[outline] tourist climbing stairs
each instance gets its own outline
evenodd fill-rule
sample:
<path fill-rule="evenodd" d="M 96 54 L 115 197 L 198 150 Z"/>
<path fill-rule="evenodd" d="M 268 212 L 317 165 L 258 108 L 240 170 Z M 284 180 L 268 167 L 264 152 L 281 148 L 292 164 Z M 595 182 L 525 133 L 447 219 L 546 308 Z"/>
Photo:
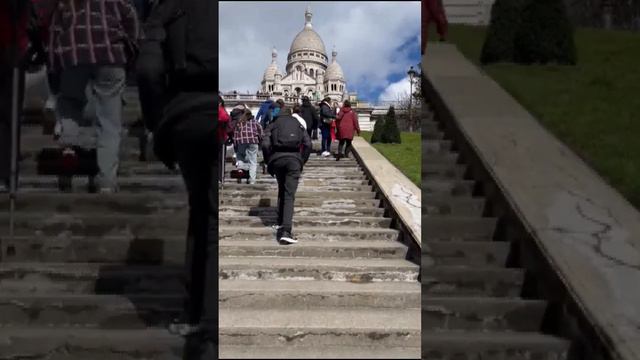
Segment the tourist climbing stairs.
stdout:
<path fill-rule="evenodd" d="M 227 164 L 226 180 L 220 191 L 220 356 L 227 358 L 418 358 L 420 351 L 420 287 L 418 281 L 419 266 L 406 260 L 407 247 L 398 242 L 398 231 L 390 227 L 391 219 L 387 217 L 367 177 L 356 160 L 351 158 L 338 161 L 313 154 L 304 169 L 296 197 L 293 234 L 299 242 L 293 245 L 280 245 L 276 240 L 276 231 L 271 228 L 276 222 L 277 182 L 270 175 L 259 172 L 256 184 L 239 183 L 228 176 L 235 167 L 231 161 Z"/>
<path fill-rule="evenodd" d="M 112 194 L 93 194 L 87 192 L 87 177 L 74 179 L 72 193 L 59 193 L 57 177 L 37 175 L 36 156 L 42 148 L 56 146 L 51 137 L 42 133 L 41 114 L 29 117 L 22 128 L 22 153 L 20 185 L 15 222 L 15 238 L 9 239 L 8 198 L 0 197 L 0 359 L 94 360 L 175 360 L 182 359 L 183 339 L 169 334 L 165 326 L 181 311 L 185 236 L 187 213 L 186 195 L 180 174 L 168 171 L 160 162 L 140 162 L 138 138 L 126 128 L 139 117 L 139 106 L 135 87 L 126 91 L 125 123 L 119 182 L 120 192 Z"/>
<path fill-rule="evenodd" d="M 455 143 L 446 138 L 441 126 L 431 114 L 423 122 L 423 239 L 422 278 L 423 290 L 422 307 L 422 358 L 432 360 L 474 359 L 491 360 L 522 360 L 526 359 L 555 360 L 566 359 L 569 345 L 565 340 L 541 333 L 543 318 L 547 309 L 547 302 L 537 299 L 526 299 L 521 296 L 525 272 L 522 268 L 510 268 L 506 266 L 511 247 L 509 242 L 494 241 L 497 219 L 484 216 L 485 198 L 474 196 L 476 181 L 466 177 L 467 166 L 459 161 Z"/>

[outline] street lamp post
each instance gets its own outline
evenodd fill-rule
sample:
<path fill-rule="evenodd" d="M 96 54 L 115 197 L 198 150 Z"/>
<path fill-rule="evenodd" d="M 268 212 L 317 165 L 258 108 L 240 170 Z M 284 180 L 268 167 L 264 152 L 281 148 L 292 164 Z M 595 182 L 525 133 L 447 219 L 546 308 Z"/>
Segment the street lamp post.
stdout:
<path fill-rule="evenodd" d="M 409 125 L 410 131 L 413 131 L 413 122 L 412 105 L 413 89 L 412 91 L 413 83 L 413 78 L 416 76 L 417 72 L 413 69 L 412 65 L 407 73 L 409 75 L 410 83 L 409 105 Z"/>

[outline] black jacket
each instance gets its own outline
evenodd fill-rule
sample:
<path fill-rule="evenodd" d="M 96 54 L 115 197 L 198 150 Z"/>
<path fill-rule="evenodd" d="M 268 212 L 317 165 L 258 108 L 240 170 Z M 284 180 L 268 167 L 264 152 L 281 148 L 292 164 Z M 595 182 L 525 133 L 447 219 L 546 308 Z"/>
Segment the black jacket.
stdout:
<path fill-rule="evenodd" d="M 275 160 L 283 158 L 289 158 L 293 161 L 300 161 L 302 168 L 306 163 L 310 156 L 312 148 L 312 142 L 307 132 L 303 130 L 303 140 L 301 152 L 279 152 L 273 151 L 271 140 L 271 132 L 282 123 L 286 121 L 293 121 L 298 123 L 298 120 L 292 116 L 287 114 L 280 114 L 272 123 L 268 125 L 264 132 L 263 139 L 261 145 L 265 161 L 267 164 L 267 169 L 270 174 L 273 174 L 272 165 Z"/>
<path fill-rule="evenodd" d="M 323 101 L 320 106 L 320 121 L 321 119 L 320 125 L 323 126 L 328 126 L 327 121 L 331 120 L 335 120 L 336 116 L 329 104 L 324 101 Z"/>
<path fill-rule="evenodd" d="M 301 107 L 301 116 L 305 121 L 307 125 L 307 129 L 317 129 L 319 125 L 319 117 L 317 111 L 310 102 L 304 101 Z"/>

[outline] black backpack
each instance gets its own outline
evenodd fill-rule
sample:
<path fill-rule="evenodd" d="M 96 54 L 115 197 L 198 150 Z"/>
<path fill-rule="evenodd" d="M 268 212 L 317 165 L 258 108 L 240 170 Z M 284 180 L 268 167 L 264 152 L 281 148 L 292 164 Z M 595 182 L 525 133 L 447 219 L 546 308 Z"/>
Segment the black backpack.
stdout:
<path fill-rule="evenodd" d="M 304 140 L 304 136 L 306 133 L 303 127 L 298 120 L 291 116 L 285 115 L 281 115 L 276 121 L 271 133 L 271 139 L 273 150 L 277 152 L 296 152 L 300 150 Z"/>
<path fill-rule="evenodd" d="M 171 69 L 170 76 L 170 83 L 172 88 L 180 90 L 201 91 L 217 91 L 217 75 L 218 69 L 217 62 L 218 58 L 217 33 L 211 29 L 211 19 L 218 19 L 218 9 L 216 1 L 206 0 L 171 0 L 178 2 L 179 16 L 167 28 L 167 47 Z"/>

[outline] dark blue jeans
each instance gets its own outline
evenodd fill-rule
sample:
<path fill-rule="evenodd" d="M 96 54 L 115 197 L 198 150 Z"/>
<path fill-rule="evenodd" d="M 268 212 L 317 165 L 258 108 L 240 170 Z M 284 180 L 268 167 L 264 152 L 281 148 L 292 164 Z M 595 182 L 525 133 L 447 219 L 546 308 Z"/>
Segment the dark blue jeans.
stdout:
<path fill-rule="evenodd" d="M 331 140 L 330 127 L 324 124 L 320 126 L 320 127 L 322 139 L 321 142 L 322 147 L 321 150 L 323 152 L 328 151 L 326 152 L 330 152 L 331 146 Z"/>

